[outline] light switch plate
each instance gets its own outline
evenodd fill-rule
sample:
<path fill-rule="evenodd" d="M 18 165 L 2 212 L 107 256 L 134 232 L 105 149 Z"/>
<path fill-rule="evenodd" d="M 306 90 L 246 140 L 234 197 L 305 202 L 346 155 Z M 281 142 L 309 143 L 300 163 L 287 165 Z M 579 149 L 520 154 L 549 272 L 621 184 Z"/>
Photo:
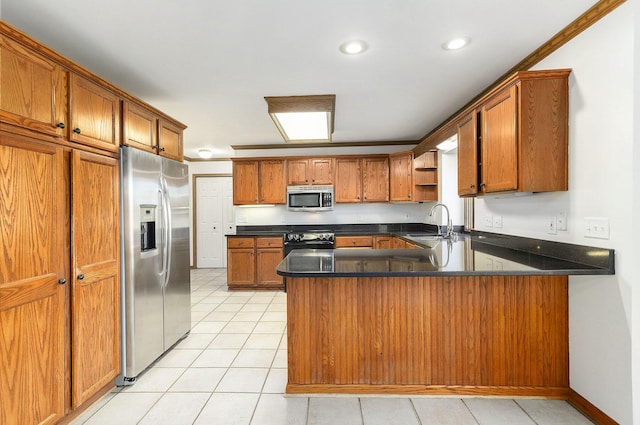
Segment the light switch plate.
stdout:
<path fill-rule="evenodd" d="M 557 234 L 557 220 L 555 216 L 552 216 L 547 218 L 547 232 L 548 234 L 553 235 Z"/>
<path fill-rule="evenodd" d="M 493 216 L 493 227 L 496 228 L 502 228 L 503 222 L 503 217 L 501 216 Z"/>
<path fill-rule="evenodd" d="M 609 219 L 605 217 L 585 217 L 585 230 L 584 237 L 603 239 L 609 239 L 610 233 L 609 223 Z"/>
<path fill-rule="evenodd" d="M 489 215 L 488 215 L 484 217 L 484 223 L 486 227 L 493 227 L 493 216 Z"/>

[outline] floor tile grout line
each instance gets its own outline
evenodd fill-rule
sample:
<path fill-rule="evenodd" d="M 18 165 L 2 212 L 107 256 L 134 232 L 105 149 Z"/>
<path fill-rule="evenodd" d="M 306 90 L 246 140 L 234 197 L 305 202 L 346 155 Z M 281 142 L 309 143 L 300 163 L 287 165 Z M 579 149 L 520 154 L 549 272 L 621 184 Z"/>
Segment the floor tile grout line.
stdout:
<path fill-rule="evenodd" d="M 480 422 L 469 406 L 466 402 L 464 398 L 459 399 L 461 400 L 464 405 L 467 409 L 470 414 L 473 418 L 477 425 L 481 425 Z"/>

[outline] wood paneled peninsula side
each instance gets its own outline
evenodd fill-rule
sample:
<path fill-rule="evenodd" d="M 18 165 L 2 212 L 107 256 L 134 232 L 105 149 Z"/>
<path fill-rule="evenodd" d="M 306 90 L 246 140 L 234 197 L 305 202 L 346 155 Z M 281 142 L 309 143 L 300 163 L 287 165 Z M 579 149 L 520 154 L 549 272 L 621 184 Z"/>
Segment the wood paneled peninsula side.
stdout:
<path fill-rule="evenodd" d="M 285 278 L 287 297 L 288 363 L 287 393 L 461 394 L 495 396 L 529 396 L 568 399 L 570 392 L 568 342 L 568 275 L 613 274 L 613 250 L 488 234 L 475 233 L 455 241 L 431 239 L 412 240 L 426 249 L 365 250 L 296 250 L 285 258 L 276 271 Z"/>

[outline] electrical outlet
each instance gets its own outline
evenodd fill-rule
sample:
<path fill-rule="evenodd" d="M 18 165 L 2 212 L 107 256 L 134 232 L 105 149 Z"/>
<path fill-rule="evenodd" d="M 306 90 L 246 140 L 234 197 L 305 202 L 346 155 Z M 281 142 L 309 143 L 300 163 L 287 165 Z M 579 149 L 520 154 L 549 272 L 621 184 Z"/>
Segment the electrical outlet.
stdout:
<path fill-rule="evenodd" d="M 567 216 L 566 212 L 559 212 L 557 216 L 557 230 L 564 231 L 568 230 L 567 229 Z"/>
<path fill-rule="evenodd" d="M 493 216 L 489 215 L 487 216 L 485 216 L 484 221 L 485 226 L 488 227 L 493 227 Z"/>
<path fill-rule="evenodd" d="M 585 217 L 585 237 L 604 239 L 609 239 L 610 232 L 609 223 L 609 219 L 601 217 Z"/>
<path fill-rule="evenodd" d="M 493 270 L 498 271 L 502 271 L 504 268 L 503 264 L 501 261 L 495 260 Z"/>
<path fill-rule="evenodd" d="M 502 216 L 494 216 L 493 219 L 493 227 L 496 228 L 502 228 L 503 223 L 503 219 Z"/>
<path fill-rule="evenodd" d="M 557 220 L 555 216 L 552 216 L 547 218 L 547 233 L 553 235 L 557 234 Z"/>

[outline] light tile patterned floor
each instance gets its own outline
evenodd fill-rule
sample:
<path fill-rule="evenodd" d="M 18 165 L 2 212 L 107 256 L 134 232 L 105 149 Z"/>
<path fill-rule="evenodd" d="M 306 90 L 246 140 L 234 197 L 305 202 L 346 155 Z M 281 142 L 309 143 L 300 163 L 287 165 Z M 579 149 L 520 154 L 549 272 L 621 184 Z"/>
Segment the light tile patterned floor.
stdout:
<path fill-rule="evenodd" d="M 468 425 L 573 425 L 592 423 L 564 401 L 528 399 L 515 399 L 404 397 L 357 397 L 353 396 L 291 397 L 283 395 L 287 379 L 286 334 L 286 294 L 279 292 L 228 292 L 226 288 L 226 269 L 203 269 L 192 271 L 192 314 L 193 328 L 191 334 L 144 373 L 133 386 L 116 389 L 102 399 L 75 421 L 72 425 L 124 425 L 128 424 L 169 425 L 341 425 Z"/>

